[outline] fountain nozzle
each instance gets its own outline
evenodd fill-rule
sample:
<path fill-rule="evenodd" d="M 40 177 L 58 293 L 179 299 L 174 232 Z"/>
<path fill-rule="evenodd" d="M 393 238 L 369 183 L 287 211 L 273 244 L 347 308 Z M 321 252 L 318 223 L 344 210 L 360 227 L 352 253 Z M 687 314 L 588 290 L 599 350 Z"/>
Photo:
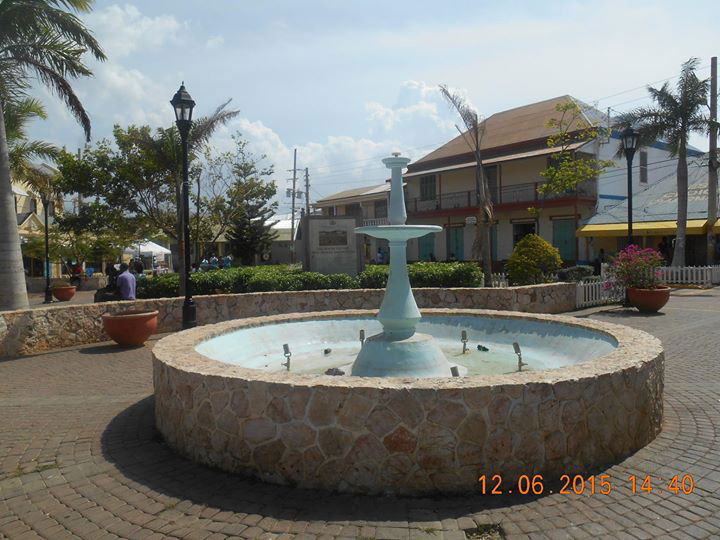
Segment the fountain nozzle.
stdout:
<path fill-rule="evenodd" d="M 280 364 L 285 367 L 287 371 L 290 371 L 291 359 L 291 353 L 288 344 L 283 344 L 283 348 L 285 359 L 286 357 L 286 362 Z"/>
<path fill-rule="evenodd" d="M 522 359 L 522 353 L 519 345 L 517 342 L 513 342 L 513 348 L 515 353 L 518 357 L 518 367 L 517 372 L 521 372 L 523 366 L 527 366 L 528 364 L 523 362 Z"/>
<path fill-rule="evenodd" d="M 467 331 L 462 329 L 461 334 L 461 341 L 463 345 L 462 353 L 465 354 L 467 351 L 467 344 L 468 340 Z"/>

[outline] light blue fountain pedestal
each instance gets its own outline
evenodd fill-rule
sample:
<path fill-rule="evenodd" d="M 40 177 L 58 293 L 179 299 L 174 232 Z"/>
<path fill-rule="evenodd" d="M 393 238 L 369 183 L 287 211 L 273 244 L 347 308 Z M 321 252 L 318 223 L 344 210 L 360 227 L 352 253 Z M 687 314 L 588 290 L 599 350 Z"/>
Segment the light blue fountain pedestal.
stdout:
<path fill-rule="evenodd" d="M 379 376 L 449 377 L 451 373 L 448 361 L 431 336 L 414 332 L 421 317 L 409 283 L 406 252 L 408 240 L 441 231 L 443 227 L 431 225 L 406 225 L 406 214 L 402 184 L 402 170 L 410 160 L 394 153 L 393 157 L 383 159 L 383 163 L 392 170 L 389 219 L 390 225 L 355 228 L 356 233 L 364 234 L 388 240 L 390 248 L 390 269 L 385 295 L 377 318 L 383 326 L 383 331 L 366 339 L 352 367 L 352 376 Z"/>

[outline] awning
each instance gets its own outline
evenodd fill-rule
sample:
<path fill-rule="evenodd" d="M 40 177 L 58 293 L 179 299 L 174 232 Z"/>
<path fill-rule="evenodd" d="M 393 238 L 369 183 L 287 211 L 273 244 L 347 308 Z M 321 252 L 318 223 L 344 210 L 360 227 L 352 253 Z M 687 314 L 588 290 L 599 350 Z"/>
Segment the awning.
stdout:
<path fill-rule="evenodd" d="M 523 159 L 539 156 L 552 154 L 560 152 L 564 148 L 560 147 L 545 148 L 501 156 L 495 158 L 485 159 L 482 160 L 483 165 L 489 165 L 501 162 Z M 403 175 L 404 178 L 427 175 L 436 173 L 473 167 L 476 167 L 476 161 L 466 163 L 408 173 Z M 588 140 L 567 145 L 567 150 L 575 150 L 586 144 Z"/>
<path fill-rule="evenodd" d="M 613 224 L 589 224 L 579 228 L 576 232 L 576 237 L 622 237 L 627 235 L 628 230 L 627 223 L 615 223 Z M 633 235 L 644 236 L 649 236 L 672 235 L 676 233 L 677 227 L 677 221 L 658 221 L 654 222 L 643 222 L 633 223 Z M 687 234 L 704 234 L 707 220 L 688 220 L 687 225 Z"/>

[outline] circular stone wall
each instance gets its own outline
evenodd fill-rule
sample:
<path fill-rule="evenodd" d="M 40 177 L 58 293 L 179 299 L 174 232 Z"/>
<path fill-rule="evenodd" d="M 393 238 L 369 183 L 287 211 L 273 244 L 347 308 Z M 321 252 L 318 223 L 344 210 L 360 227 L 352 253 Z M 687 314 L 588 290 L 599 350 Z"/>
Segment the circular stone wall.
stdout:
<path fill-rule="evenodd" d="M 248 318 L 183 331 L 158 341 L 153 350 L 156 424 L 168 444 L 183 455 L 206 464 L 281 484 L 345 491 L 420 495 L 438 492 L 467 492 L 479 489 L 478 476 L 500 474 L 506 487 L 521 475 L 542 474 L 546 481 L 614 462 L 646 445 L 660 432 L 663 412 L 663 352 L 659 340 L 646 333 L 628 327 L 569 317 L 477 310 L 424 310 L 422 315 L 471 315 L 564 323 L 603 332 L 618 341 L 615 351 L 589 362 L 551 370 L 503 375 L 432 379 L 339 377 L 256 371 L 214 361 L 194 351 L 201 341 L 245 327 L 301 320 L 373 315 L 374 311 L 336 311 Z"/>

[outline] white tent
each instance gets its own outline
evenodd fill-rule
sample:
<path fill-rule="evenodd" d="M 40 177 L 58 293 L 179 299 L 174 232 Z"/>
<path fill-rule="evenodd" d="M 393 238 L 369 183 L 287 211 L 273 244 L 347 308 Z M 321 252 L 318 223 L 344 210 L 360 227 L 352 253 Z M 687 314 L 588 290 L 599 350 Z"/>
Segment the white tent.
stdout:
<path fill-rule="evenodd" d="M 151 241 L 147 241 L 142 243 L 134 245 L 126 249 L 125 253 L 132 255 L 136 255 L 139 253 L 143 255 L 152 255 L 163 256 L 171 253 L 172 252 L 168 249 Z"/>

